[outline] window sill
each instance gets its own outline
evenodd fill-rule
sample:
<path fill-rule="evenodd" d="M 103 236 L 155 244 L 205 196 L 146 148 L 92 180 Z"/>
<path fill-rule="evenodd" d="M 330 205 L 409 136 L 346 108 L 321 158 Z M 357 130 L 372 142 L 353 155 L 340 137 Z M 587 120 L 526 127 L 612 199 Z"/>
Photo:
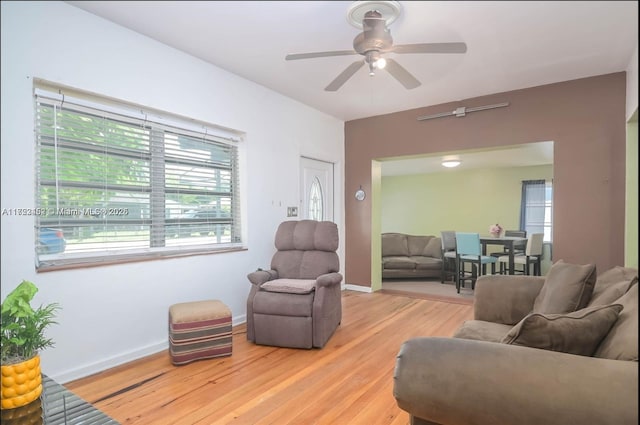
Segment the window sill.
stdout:
<path fill-rule="evenodd" d="M 186 252 L 156 253 L 150 253 L 145 255 L 127 256 L 109 256 L 97 258 L 87 258 L 80 262 L 76 261 L 72 262 L 55 264 L 46 264 L 44 261 L 40 266 L 35 268 L 37 273 L 42 273 L 63 270 L 81 269 L 141 262 L 154 261 L 187 257 L 207 255 L 214 255 L 234 252 L 247 251 L 248 247 L 231 247 L 219 249 L 195 250 Z"/>

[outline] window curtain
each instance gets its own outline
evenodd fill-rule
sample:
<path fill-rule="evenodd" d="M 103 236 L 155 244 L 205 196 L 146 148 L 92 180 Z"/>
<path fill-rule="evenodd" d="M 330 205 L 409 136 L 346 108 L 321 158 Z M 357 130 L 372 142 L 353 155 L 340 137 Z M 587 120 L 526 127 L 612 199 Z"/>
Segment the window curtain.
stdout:
<path fill-rule="evenodd" d="M 535 233 L 544 233 L 545 213 L 545 198 L 546 184 L 545 180 L 527 180 L 522 182 L 521 210 L 520 215 L 520 229 L 526 230 L 528 235 Z"/>

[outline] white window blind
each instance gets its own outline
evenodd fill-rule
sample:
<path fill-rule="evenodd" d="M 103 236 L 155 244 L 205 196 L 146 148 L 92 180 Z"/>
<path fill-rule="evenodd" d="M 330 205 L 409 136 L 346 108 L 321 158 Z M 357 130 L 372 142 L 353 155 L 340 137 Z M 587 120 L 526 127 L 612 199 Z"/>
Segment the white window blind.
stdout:
<path fill-rule="evenodd" d="M 520 220 L 521 224 L 520 228 L 526 230 L 527 234 L 540 233 L 544 233 L 544 242 L 552 242 L 552 233 L 553 225 L 552 221 L 553 213 L 553 189 L 552 182 L 547 182 L 544 180 L 531 180 L 522 182 L 522 191 Z"/>
<path fill-rule="evenodd" d="M 132 106 L 89 96 L 76 97 L 36 88 L 35 101 L 35 121 L 37 155 L 36 172 L 36 267 L 42 269 L 76 265 L 116 262 L 238 248 L 242 246 L 238 157 L 239 135 L 211 125 L 200 126 L 189 120 L 161 113 L 141 111 Z"/>

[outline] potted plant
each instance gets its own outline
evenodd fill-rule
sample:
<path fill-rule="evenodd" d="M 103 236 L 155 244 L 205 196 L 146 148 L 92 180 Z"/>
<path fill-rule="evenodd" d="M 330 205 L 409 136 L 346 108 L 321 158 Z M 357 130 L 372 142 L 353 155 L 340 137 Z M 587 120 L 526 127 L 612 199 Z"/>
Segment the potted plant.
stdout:
<path fill-rule="evenodd" d="M 39 397 L 42 391 L 39 351 L 54 345 L 53 341 L 45 336 L 45 331 L 50 325 L 55 324 L 55 315 L 60 306 L 55 303 L 33 309 L 30 303 L 38 289 L 32 282 L 24 280 L 5 299 L 1 305 L 1 409 L 11 409 L 26 405 Z"/>

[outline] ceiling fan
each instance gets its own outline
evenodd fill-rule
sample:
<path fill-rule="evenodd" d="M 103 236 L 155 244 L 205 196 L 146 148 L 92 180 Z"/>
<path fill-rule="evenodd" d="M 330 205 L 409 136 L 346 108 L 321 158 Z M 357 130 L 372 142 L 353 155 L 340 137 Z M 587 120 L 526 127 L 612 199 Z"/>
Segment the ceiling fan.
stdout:
<path fill-rule="evenodd" d="M 336 91 L 360 69 L 366 63 L 369 67 L 369 75 L 374 76 L 377 69 L 384 69 L 407 89 L 412 89 L 422 85 L 415 77 L 395 60 L 382 56 L 387 53 L 406 54 L 445 53 L 464 53 L 468 50 L 465 42 L 431 43 L 394 45 L 388 26 L 400 15 L 400 3 L 396 1 L 357 1 L 351 6 L 348 12 L 348 18 L 351 24 L 363 30 L 353 41 L 354 50 L 344 50 L 290 54 L 285 57 L 286 61 L 324 57 L 352 55 L 358 54 L 364 56 L 364 60 L 359 60 L 351 64 L 344 70 L 326 87 L 324 91 Z"/>

